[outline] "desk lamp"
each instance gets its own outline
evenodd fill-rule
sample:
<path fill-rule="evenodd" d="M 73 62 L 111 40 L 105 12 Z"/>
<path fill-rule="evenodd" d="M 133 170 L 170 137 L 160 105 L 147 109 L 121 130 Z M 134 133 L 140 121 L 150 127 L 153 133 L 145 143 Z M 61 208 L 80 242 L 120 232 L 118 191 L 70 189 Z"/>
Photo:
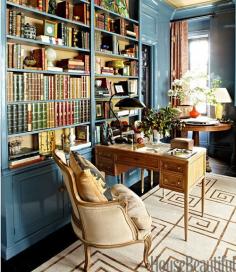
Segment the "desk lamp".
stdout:
<path fill-rule="evenodd" d="M 141 109 L 145 108 L 145 105 L 141 101 L 136 98 L 127 97 L 118 101 L 115 105 L 115 107 L 117 107 L 122 110 L 128 110 Z M 118 117 L 115 113 L 112 108 L 111 102 L 113 97 L 116 96 L 121 95 L 117 94 L 113 94 L 110 99 L 109 102 L 109 104 L 110 110 L 116 119 L 118 124 L 119 124 L 120 134 L 120 136 L 119 137 L 115 139 L 116 143 L 122 143 L 126 142 L 126 139 L 122 137 L 122 129 Z"/>
<path fill-rule="evenodd" d="M 222 103 L 231 103 L 232 101 L 230 96 L 226 88 L 216 88 L 214 93 L 215 97 L 217 103 L 215 107 L 215 118 L 218 119 L 222 119 L 223 111 L 223 107 Z"/>

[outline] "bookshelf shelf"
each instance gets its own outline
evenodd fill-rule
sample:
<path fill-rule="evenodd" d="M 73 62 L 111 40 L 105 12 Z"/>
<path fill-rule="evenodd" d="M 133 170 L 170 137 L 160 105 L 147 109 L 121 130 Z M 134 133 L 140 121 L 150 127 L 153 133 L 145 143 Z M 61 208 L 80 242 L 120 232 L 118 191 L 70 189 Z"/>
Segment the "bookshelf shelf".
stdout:
<path fill-rule="evenodd" d="M 123 79 L 121 78 L 126 79 L 138 79 L 138 76 L 130 76 L 118 75 L 114 75 L 100 74 L 96 74 L 95 77 L 98 78 L 102 78 L 106 77 L 108 78 L 112 78 Z"/>
<path fill-rule="evenodd" d="M 77 126 L 88 125 L 91 123 L 89 122 L 85 122 L 83 123 L 79 123 L 71 125 L 61 126 L 59 127 L 49 128 L 38 130 L 31 131 L 19 133 L 13 134 L 9 134 L 8 137 L 24 136 L 28 135 L 37 134 L 41 132 L 48 131 L 52 131 L 59 130 L 65 128 L 73 128 Z"/>
<path fill-rule="evenodd" d="M 86 73 L 70 72 L 64 72 L 45 70 L 39 70 L 23 69 L 9 68 L 8 67 L 7 72 L 22 73 L 33 73 L 42 74 L 63 75 L 81 76 L 90 76 L 90 73 Z"/>
<path fill-rule="evenodd" d="M 105 12 L 117 18 L 121 18 L 125 19 L 125 20 L 136 24 L 139 25 L 139 21 L 129 18 L 123 16 L 117 13 L 104 8 L 98 5 L 94 5 L 95 9 L 98 11 Z"/>
<path fill-rule="evenodd" d="M 25 45 L 31 45 L 33 44 L 37 46 L 37 45 L 46 46 L 52 47 L 56 49 L 60 49 L 62 50 L 74 52 L 74 51 L 83 52 L 90 52 L 90 50 L 88 49 L 74 47 L 70 47 L 61 45 L 57 45 L 43 42 L 41 41 L 29 39 L 24 38 L 15 36 L 7 35 L 7 39 L 10 41 L 13 41 L 18 42 Z"/>
<path fill-rule="evenodd" d="M 126 40 L 130 40 L 136 42 L 137 42 L 139 41 L 135 38 L 134 38 L 127 36 L 121 35 L 114 32 L 112 32 L 102 29 L 96 27 L 95 29 L 96 31 L 100 31 L 100 32 L 112 35 L 119 37 L 119 39 Z"/>
<path fill-rule="evenodd" d="M 108 57 L 114 59 L 124 59 L 137 60 L 138 62 L 139 58 L 133 57 L 131 57 L 123 55 L 108 53 L 100 51 L 96 51 L 96 55 L 101 56 Z"/>
<path fill-rule="evenodd" d="M 90 28 L 90 26 L 83 23 L 68 19 L 55 15 L 44 12 L 39 10 L 35 8 L 30 7 L 21 5 L 11 2 L 7 1 L 7 5 L 18 10 L 21 10 L 27 16 L 39 19 L 46 18 L 55 21 L 59 22 L 58 21 L 66 23 L 70 25 L 79 26 L 85 28 Z M 81 1 L 83 2 L 87 4 L 89 4 L 85 1 Z"/>

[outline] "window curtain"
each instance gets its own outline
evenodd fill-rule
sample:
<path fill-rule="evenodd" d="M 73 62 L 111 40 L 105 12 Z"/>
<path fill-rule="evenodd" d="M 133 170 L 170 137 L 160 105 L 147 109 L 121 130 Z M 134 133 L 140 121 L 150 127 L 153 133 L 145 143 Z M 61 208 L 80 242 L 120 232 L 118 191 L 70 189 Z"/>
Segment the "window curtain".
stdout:
<path fill-rule="evenodd" d="M 173 82 L 173 80 L 181 78 L 181 77 L 188 69 L 188 22 L 186 21 L 179 21 L 177 22 L 172 22 L 171 25 L 171 82 Z"/>

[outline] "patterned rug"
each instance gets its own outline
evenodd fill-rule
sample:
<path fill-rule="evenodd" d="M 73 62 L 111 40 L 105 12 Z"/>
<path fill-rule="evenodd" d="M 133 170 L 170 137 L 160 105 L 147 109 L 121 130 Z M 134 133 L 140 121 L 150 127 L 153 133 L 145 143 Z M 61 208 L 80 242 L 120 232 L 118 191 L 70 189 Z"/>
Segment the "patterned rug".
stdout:
<path fill-rule="evenodd" d="M 201 217 L 201 185 L 195 186 L 191 192 L 189 200 L 189 229 L 188 242 L 184 242 L 183 213 L 183 203 L 184 199 L 182 194 L 171 191 L 165 190 L 165 198 L 162 197 L 163 190 L 157 186 L 142 197 L 148 210 L 152 216 L 153 220 L 152 232 L 153 238 L 150 259 L 152 267 L 152 271 L 163 271 L 167 272 L 182 271 L 236 271 L 236 178 L 210 174 L 206 180 L 205 212 L 204 217 Z M 92 259 L 91 272 L 96 271 L 110 272 L 117 271 L 121 272 L 138 271 L 147 271 L 142 263 L 143 245 L 141 244 L 134 245 L 121 248 L 105 250 L 92 249 Z M 84 257 L 83 246 L 79 240 L 33 271 L 37 272 L 41 271 L 54 272 L 83 271 L 84 261 Z"/>

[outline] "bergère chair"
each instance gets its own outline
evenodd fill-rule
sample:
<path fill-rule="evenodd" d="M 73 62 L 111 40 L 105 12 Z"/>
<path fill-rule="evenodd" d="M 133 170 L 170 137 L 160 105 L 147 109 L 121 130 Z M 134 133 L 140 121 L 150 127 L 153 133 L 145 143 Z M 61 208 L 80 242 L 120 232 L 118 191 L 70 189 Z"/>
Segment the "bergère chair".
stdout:
<path fill-rule="evenodd" d="M 139 230 L 134 222 L 128 214 L 127 211 L 128 206 L 127 201 L 114 200 L 101 203 L 87 202 L 82 200 L 78 193 L 74 172 L 71 167 L 66 164 L 65 155 L 64 157 L 62 151 L 55 150 L 53 153 L 53 157 L 60 169 L 62 173 L 72 206 L 72 214 L 71 221 L 74 232 L 83 243 L 84 244 L 85 262 L 84 270 L 88 272 L 90 264 L 90 247 L 103 248 L 111 248 L 120 247 L 136 243 L 144 243 L 143 261 L 147 269 L 150 269 L 150 265 L 148 261 L 148 257 L 151 246 L 151 228 Z"/>

